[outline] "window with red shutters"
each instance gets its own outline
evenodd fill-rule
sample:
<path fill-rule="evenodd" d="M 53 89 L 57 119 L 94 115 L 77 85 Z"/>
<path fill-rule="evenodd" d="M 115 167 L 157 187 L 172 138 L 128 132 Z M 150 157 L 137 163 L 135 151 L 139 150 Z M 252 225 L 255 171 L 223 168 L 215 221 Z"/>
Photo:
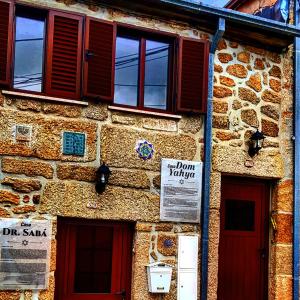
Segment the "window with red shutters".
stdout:
<path fill-rule="evenodd" d="M 208 65 L 209 43 L 208 41 L 191 39 L 185 38 L 181 38 L 179 44 L 178 78 L 178 88 L 177 111 L 182 112 L 193 112 L 202 113 L 206 111 L 207 90 L 208 78 Z"/>
<path fill-rule="evenodd" d="M 13 11 L 13 7 L 12 2 L 8 1 L 0 1 L 0 84 L 4 84 L 8 85 L 10 82 L 10 75 L 11 57 L 12 35 Z"/>
<path fill-rule="evenodd" d="M 89 17 L 86 19 L 85 38 L 85 51 L 84 74 L 84 96 L 98 98 L 102 100 L 112 101 L 114 93 L 114 71 L 115 51 L 116 29 L 115 23 L 100 21 Z"/>
<path fill-rule="evenodd" d="M 80 98 L 80 88 L 82 52 L 82 29 L 83 17 L 76 15 L 54 11 L 50 11 L 49 16 L 47 40 L 48 44 L 47 50 L 46 71 L 46 87 L 45 91 L 47 95 L 63 97 Z"/>

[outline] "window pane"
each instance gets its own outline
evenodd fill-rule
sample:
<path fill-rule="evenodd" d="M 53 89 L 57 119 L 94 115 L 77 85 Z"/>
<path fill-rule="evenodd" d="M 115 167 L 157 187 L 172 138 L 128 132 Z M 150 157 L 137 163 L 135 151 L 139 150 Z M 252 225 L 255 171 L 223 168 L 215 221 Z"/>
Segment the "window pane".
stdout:
<path fill-rule="evenodd" d="M 113 227 L 87 226 L 77 227 L 76 246 L 75 278 L 74 283 L 74 293 L 111 293 L 111 279 L 112 257 L 113 231 Z"/>
<path fill-rule="evenodd" d="M 40 92 L 42 91 L 43 65 L 44 39 L 45 19 L 17 16 L 16 19 L 16 27 L 15 50 L 14 80 L 14 88 Z"/>
<path fill-rule="evenodd" d="M 169 46 L 169 44 L 155 41 L 147 40 L 146 43 L 146 51 L 145 74 L 144 103 L 144 107 L 159 109 L 167 109 L 167 95 L 168 73 Z"/>
<path fill-rule="evenodd" d="M 225 206 L 225 230 L 251 231 L 254 231 L 255 217 L 255 203 L 256 202 L 252 201 L 227 200 L 226 199 Z"/>
<path fill-rule="evenodd" d="M 137 106 L 138 86 L 139 55 L 139 41 L 137 40 L 121 37 L 117 37 L 116 46 L 115 76 L 115 90 L 114 103 L 121 104 L 133 106 Z"/>

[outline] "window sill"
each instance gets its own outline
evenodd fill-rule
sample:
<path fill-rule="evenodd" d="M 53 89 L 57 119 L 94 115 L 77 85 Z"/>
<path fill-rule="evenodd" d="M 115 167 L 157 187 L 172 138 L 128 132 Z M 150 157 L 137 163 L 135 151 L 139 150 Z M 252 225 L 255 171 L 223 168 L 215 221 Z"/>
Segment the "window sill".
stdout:
<path fill-rule="evenodd" d="M 149 111 L 136 109 L 126 107 L 114 106 L 108 106 L 108 109 L 112 110 L 125 112 L 132 113 L 136 113 L 145 115 L 149 115 L 168 118 L 174 119 L 178 119 L 178 120 L 182 118 L 182 116 L 180 115 L 171 114 L 158 112 Z"/>
<path fill-rule="evenodd" d="M 2 90 L 2 94 L 5 95 L 9 95 L 23 97 L 28 97 L 28 98 L 41 100 L 48 101 L 73 104 L 87 106 L 88 104 L 88 102 L 61 98 L 47 96 L 21 92 L 12 91 Z"/>

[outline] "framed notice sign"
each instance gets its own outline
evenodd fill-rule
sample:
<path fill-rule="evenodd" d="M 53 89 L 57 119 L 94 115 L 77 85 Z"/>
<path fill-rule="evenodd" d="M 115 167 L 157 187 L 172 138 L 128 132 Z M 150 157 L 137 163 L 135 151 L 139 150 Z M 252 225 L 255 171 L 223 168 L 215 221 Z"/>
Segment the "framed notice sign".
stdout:
<path fill-rule="evenodd" d="M 162 159 L 161 168 L 161 185 L 160 208 L 160 219 L 166 221 L 186 222 L 193 223 L 199 223 L 200 221 L 201 198 L 202 188 L 202 162 L 167 159 Z"/>
<path fill-rule="evenodd" d="M 50 260 L 51 240 L 51 222 L 47 220 L 9 219 L 11 218 L 0 218 L 0 290 L 13 290 L 17 289 L 21 290 L 36 289 L 44 289 L 48 287 L 49 264 Z"/>

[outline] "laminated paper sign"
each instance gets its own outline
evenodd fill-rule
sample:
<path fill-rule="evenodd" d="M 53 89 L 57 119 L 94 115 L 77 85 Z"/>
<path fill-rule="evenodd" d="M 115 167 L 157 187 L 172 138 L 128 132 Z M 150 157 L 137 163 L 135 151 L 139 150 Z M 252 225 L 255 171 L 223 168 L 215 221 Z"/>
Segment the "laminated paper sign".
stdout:
<path fill-rule="evenodd" d="M 18 289 L 22 290 L 35 289 L 45 289 L 48 285 L 49 268 L 51 244 L 51 222 L 46 220 L 11 219 L 7 218 L 0 218 L 0 290 L 13 290 Z"/>
<path fill-rule="evenodd" d="M 166 221 L 200 223 L 201 194 L 202 190 L 202 162 L 167 159 L 162 159 L 161 170 L 161 185 L 160 208 L 160 219 Z"/>

